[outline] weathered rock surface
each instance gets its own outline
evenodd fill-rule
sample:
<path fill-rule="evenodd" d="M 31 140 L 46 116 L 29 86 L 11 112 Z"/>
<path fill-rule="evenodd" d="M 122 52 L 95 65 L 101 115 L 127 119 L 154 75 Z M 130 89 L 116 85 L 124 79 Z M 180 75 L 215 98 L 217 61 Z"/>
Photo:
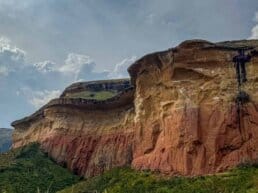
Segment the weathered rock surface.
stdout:
<path fill-rule="evenodd" d="M 232 57 L 236 54 L 235 48 L 239 46 L 253 46 L 256 50 L 258 46 L 258 41 L 241 41 L 214 43 L 201 40 L 184 41 L 175 48 L 160 52 L 147 55 L 137 61 L 128 69 L 134 88 L 114 99 L 100 103 L 96 101 L 89 101 L 56 99 L 45 106 L 35 114 L 22 120 L 14 122 L 15 131 L 13 137 L 13 147 L 18 147 L 34 141 L 40 142 L 44 150 L 56 160 L 80 175 L 91 176 L 113 167 L 129 165 L 137 169 L 148 169 L 158 171 L 170 175 L 200 175 L 223 171 L 246 161 L 256 160 L 258 156 L 258 61 L 257 52 L 253 52 L 253 58 L 247 66 L 247 81 L 242 88 L 250 95 L 250 102 L 244 104 L 240 113 L 241 117 L 239 127 L 237 108 L 235 102 L 235 97 L 237 93 L 237 85 Z"/>

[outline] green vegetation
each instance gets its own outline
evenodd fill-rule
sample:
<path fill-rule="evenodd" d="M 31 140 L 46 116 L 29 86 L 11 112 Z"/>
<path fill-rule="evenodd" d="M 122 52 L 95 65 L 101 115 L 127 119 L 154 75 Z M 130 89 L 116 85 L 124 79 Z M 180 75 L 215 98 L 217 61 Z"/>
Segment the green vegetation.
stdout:
<path fill-rule="evenodd" d="M 67 171 L 67 170 L 56 164 L 45 155 L 39 148 L 38 144 L 32 144 L 27 147 L 16 149 L 0 155 L 0 193 L 43 193 L 47 192 L 49 193 L 53 193 L 66 187 L 78 182 L 79 177 L 75 176 Z"/>
<path fill-rule="evenodd" d="M 117 92 L 115 91 L 111 91 L 111 90 L 109 91 L 95 91 L 97 92 L 91 91 L 83 91 L 74 93 L 70 93 L 65 97 L 72 98 L 77 98 L 90 99 L 101 100 L 105 100 L 109 98 L 111 98 L 117 94 Z"/>
<path fill-rule="evenodd" d="M 7 151 L 11 146 L 11 139 L 12 131 L 14 130 L 10 129 L 0 128 L 0 153 Z"/>
<path fill-rule="evenodd" d="M 211 176 L 189 178 L 181 177 L 177 177 L 167 178 L 163 177 L 158 174 L 147 171 L 140 172 L 127 168 L 117 168 L 107 172 L 102 175 L 79 182 L 79 177 L 75 176 L 56 164 L 45 155 L 39 148 L 38 144 L 32 144 L 23 148 L 16 149 L 0 155 L 0 193 L 81 193 L 258 193 L 258 165 L 244 165 L 228 172 Z"/>
<path fill-rule="evenodd" d="M 112 79 L 108 80 L 103 80 L 84 82 L 80 82 L 74 83 L 65 89 L 65 90 L 61 96 L 61 97 L 70 98 L 81 98 L 86 99 L 105 100 L 111 98 L 115 96 L 119 93 L 128 88 L 131 87 L 130 80 L 128 79 Z"/>
<path fill-rule="evenodd" d="M 217 44 L 215 45 L 228 47 L 234 48 L 241 47 L 247 47 L 249 46 L 254 47 L 258 47 L 258 41 L 256 40 L 238 40 L 236 41 L 227 41 L 215 43 Z"/>
<path fill-rule="evenodd" d="M 193 178 L 175 177 L 168 179 L 161 178 L 154 174 L 150 172 L 137 172 L 133 170 L 128 168 L 124 169 L 114 169 L 100 176 L 92 178 L 86 181 L 81 182 L 69 188 L 65 189 L 58 193 L 129 193 L 258 193 L 258 167 L 254 166 L 249 166 L 247 167 L 242 167 L 231 171 L 227 173 L 220 174 L 215 176 L 197 177 Z"/>

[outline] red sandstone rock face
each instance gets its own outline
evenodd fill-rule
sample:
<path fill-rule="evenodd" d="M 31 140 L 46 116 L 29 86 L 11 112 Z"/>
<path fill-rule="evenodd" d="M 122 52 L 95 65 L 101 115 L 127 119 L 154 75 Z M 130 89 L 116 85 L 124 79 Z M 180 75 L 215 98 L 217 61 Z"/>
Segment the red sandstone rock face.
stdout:
<path fill-rule="evenodd" d="M 126 166 L 130 166 L 132 159 L 132 148 L 134 132 L 131 125 L 133 110 L 131 106 L 109 110 L 100 110 L 92 111 L 68 107 L 56 106 L 44 109 L 43 118 L 30 120 L 32 121 L 28 125 L 27 121 L 23 123 L 19 122 L 19 126 L 13 135 L 13 148 L 25 145 L 31 142 L 40 142 L 43 149 L 46 152 L 59 163 L 66 166 L 77 174 L 88 176 L 93 176 L 113 167 Z"/>
<path fill-rule="evenodd" d="M 234 166 L 242 162 L 257 159 L 258 155 L 257 144 L 258 146 L 258 115 L 257 108 L 253 104 L 249 104 L 242 109 L 244 114 L 242 126 L 239 130 L 236 118 L 236 108 L 232 106 L 227 112 L 222 112 L 219 106 L 213 110 L 212 107 L 201 108 L 187 108 L 174 111 L 175 115 L 166 117 L 163 121 L 162 129 L 158 132 L 154 132 L 158 125 L 148 126 L 153 129 L 148 136 L 144 136 L 144 142 L 139 142 L 140 146 L 136 149 L 132 165 L 138 169 L 146 169 L 157 170 L 167 174 L 194 175 L 198 175 L 219 172 Z"/>
<path fill-rule="evenodd" d="M 52 137 L 48 138 L 42 143 L 42 147 L 48 152 L 51 157 L 55 159 L 59 163 L 65 165 L 71 170 L 75 173 L 80 175 L 93 176 L 101 173 L 105 170 L 110 169 L 114 167 L 125 166 L 130 166 L 132 159 L 132 143 L 133 135 L 130 133 L 126 134 L 122 133 L 122 134 L 117 133 L 116 135 L 90 136 L 80 136 L 56 135 Z"/>
<path fill-rule="evenodd" d="M 34 141 L 40 142 L 44 150 L 58 162 L 65 165 L 76 173 L 87 176 L 95 175 L 113 167 L 129 165 L 137 169 L 148 169 L 158 171 L 170 175 L 200 175 L 223 171 L 245 161 L 256 160 L 258 156 L 258 57 L 254 56 L 247 68 L 248 81 L 242 88 L 250 95 L 251 101 L 243 105 L 241 112 L 241 125 L 239 126 L 238 116 L 235 101 L 237 87 L 232 59 L 236 53 L 230 48 L 240 45 L 252 45 L 257 47 L 258 43 L 254 41 L 230 42 L 215 44 L 205 41 L 187 41 L 170 50 L 145 56 L 132 65 L 129 70 L 135 89 L 133 105 L 125 102 L 125 106 L 117 105 L 107 109 L 79 108 L 79 104 L 69 106 L 60 104 L 56 106 L 47 106 L 39 118 L 28 119 L 15 123 L 14 143 L 13 147 L 21 146 Z"/>

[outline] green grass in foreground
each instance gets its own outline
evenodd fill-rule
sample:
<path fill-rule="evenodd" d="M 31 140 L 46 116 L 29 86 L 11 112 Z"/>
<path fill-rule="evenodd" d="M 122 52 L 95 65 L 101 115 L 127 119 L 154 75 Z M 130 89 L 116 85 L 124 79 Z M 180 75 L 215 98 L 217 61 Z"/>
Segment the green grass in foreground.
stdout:
<path fill-rule="evenodd" d="M 71 93 L 67 96 L 65 97 L 70 98 L 78 98 L 89 99 L 102 100 L 106 100 L 106 99 L 114 97 L 117 93 L 116 91 L 95 91 L 97 92 L 91 91 L 83 91 L 81 92 Z"/>
<path fill-rule="evenodd" d="M 248 167 L 244 167 L 233 170 L 227 173 L 221 174 L 215 176 L 197 177 L 193 178 L 175 177 L 168 179 L 163 179 L 149 172 L 137 172 L 131 169 L 114 169 L 101 175 L 102 176 L 95 177 L 79 183 L 71 187 L 59 192 L 60 193 L 258 193 L 258 167 L 252 166 Z"/>
<path fill-rule="evenodd" d="M 26 147 L 12 150 L 4 154 L 0 154 L 0 193 L 43 193 L 47 192 L 49 193 L 53 193 L 77 182 L 80 179 L 69 172 L 65 169 L 59 166 L 52 161 L 43 153 L 39 150 L 39 146 L 36 144 L 32 144 Z"/>

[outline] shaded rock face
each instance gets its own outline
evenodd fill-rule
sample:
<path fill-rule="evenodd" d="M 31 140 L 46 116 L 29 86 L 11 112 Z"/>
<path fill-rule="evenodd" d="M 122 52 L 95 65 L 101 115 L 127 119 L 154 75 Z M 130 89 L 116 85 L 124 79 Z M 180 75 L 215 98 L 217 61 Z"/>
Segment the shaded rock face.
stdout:
<path fill-rule="evenodd" d="M 240 113 L 240 126 L 238 116 L 237 107 L 234 101 L 237 94 L 237 83 L 232 59 L 236 52 L 232 49 L 223 49 L 223 43 L 215 44 L 200 40 L 182 42 L 178 47 L 166 51 L 148 55 L 135 62 L 128 70 L 131 76 L 131 80 L 134 87 L 134 98 L 132 102 L 106 109 L 81 108 L 77 106 L 59 105 L 49 106 L 42 110 L 42 117 L 35 119 L 28 119 L 15 123 L 14 143 L 13 147 L 18 147 L 33 141 L 37 141 L 41 143 L 44 150 L 58 162 L 65 165 L 76 173 L 86 176 L 93 176 L 113 167 L 130 165 L 139 170 L 148 169 L 170 175 L 200 175 L 213 173 L 225 170 L 247 161 L 258 159 L 258 95 L 257 91 L 258 83 L 258 58 L 256 54 L 247 65 L 247 75 L 248 81 L 243 86 L 243 90 L 249 94 L 251 101 L 242 105 Z M 257 48 L 257 41 L 247 41 L 243 42 L 226 42 L 225 46 L 235 47 L 239 44 L 250 44 Z"/>

